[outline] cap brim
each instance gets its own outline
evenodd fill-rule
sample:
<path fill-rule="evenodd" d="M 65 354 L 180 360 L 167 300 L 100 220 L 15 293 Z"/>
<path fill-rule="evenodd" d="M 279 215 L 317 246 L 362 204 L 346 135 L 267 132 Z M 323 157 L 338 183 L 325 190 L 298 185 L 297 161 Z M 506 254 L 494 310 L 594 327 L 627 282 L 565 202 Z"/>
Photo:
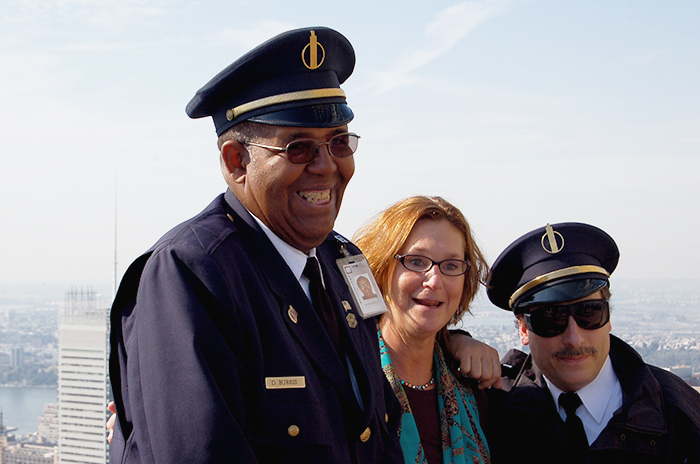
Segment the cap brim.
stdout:
<path fill-rule="evenodd" d="M 513 308 L 514 312 L 520 312 L 529 307 L 537 305 L 561 303 L 579 300 L 588 296 L 594 293 L 608 285 L 608 280 L 598 275 L 588 277 L 579 275 L 572 279 L 566 279 L 552 282 L 536 288 L 533 292 L 525 294 L 514 303 Z"/>
<path fill-rule="evenodd" d="M 343 103 L 325 103 L 308 106 L 302 106 L 268 113 L 248 118 L 249 121 L 265 124 L 282 126 L 303 127 L 312 127 L 325 128 L 342 126 L 352 121 L 354 114 L 347 104 Z"/>

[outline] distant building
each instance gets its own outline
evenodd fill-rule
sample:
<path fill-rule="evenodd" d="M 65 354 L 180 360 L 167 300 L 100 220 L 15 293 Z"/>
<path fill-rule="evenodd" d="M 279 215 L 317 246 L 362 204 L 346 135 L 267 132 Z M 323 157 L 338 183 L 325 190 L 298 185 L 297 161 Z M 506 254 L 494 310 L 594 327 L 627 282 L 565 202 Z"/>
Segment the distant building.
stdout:
<path fill-rule="evenodd" d="M 693 371 L 692 367 L 688 366 L 675 366 L 670 368 L 670 371 L 685 381 L 686 383 L 691 384 L 692 374 L 693 376 Z"/>
<path fill-rule="evenodd" d="M 109 331 L 108 310 L 98 303 L 95 293 L 91 291 L 79 291 L 73 290 L 66 295 L 65 304 L 59 315 L 58 368 L 58 463 L 65 464 L 71 463 L 104 464 L 108 458 L 108 445 L 106 440 L 105 425 L 108 413 L 106 407 L 109 396 L 107 372 L 108 372 L 108 335 Z"/>
<path fill-rule="evenodd" d="M 27 444 L 17 443 L 6 447 L 3 451 L 2 456 L 2 464 L 52 464 L 56 463 L 57 447 L 35 444 Z"/>
<path fill-rule="evenodd" d="M 24 361 L 25 357 L 24 355 L 24 351 L 22 347 L 13 347 L 11 357 L 11 367 L 16 368 L 20 368 L 24 366 Z"/>
<path fill-rule="evenodd" d="M 0 411 L 0 464 L 4 463 L 3 458 L 4 452 L 8 444 L 7 434 L 4 425 L 3 415 Z"/>
<path fill-rule="evenodd" d="M 57 443 L 58 439 L 58 405 L 54 403 L 49 403 L 44 405 L 44 414 L 38 417 L 38 436 L 45 442 Z"/>

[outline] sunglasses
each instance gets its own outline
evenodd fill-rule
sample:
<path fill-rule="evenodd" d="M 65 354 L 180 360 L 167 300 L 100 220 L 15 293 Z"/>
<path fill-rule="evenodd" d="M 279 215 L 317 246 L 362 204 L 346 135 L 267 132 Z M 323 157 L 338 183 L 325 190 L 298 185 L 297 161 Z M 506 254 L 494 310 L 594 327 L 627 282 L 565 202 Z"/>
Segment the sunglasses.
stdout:
<path fill-rule="evenodd" d="M 551 305 L 537 308 L 530 312 L 523 314 L 527 328 L 538 336 L 548 338 L 558 336 L 566 330 L 569 322 L 569 315 L 573 317 L 579 327 L 586 330 L 594 330 L 603 327 L 610 319 L 609 301 L 604 299 L 587 300 L 569 304 Z"/>
<path fill-rule="evenodd" d="M 244 142 L 245 144 L 263 148 L 279 152 L 284 152 L 287 159 L 291 164 L 300 165 L 305 165 L 311 163 L 318 155 L 320 146 L 326 145 L 331 156 L 335 158 L 343 158 L 348 157 L 354 154 L 357 148 L 360 136 L 353 133 L 343 133 L 332 136 L 327 142 L 319 142 L 313 139 L 298 139 L 289 143 L 284 147 L 279 147 L 250 142 Z"/>

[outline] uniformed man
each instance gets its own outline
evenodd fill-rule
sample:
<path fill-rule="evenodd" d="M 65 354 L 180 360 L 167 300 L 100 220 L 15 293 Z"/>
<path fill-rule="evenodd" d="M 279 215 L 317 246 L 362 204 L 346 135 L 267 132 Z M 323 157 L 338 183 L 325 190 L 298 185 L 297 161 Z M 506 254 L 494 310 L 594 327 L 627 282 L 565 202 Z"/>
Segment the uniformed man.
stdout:
<path fill-rule="evenodd" d="M 495 261 L 487 285 L 489 298 L 497 306 L 516 314 L 521 342 L 530 348 L 531 355 L 512 350 L 504 359 L 505 373 L 512 373 L 504 379 L 504 393 L 491 391 L 488 439 L 494 463 L 583 463 L 700 463 L 700 395 L 675 375 L 645 363 L 629 345 L 611 334 L 609 277 L 616 267 L 619 256 L 618 248 L 610 236 L 596 227 L 578 223 L 551 224 L 526 234 L 510 245 Z"/>
<path fill-rule="evenodd" d="M 289 31 L 269 40 L 231 64 L 197 92 L 186 108 L 190 118 L 212 117 L 217 131 L 221 167 L 228 189 L 199 214 L 172 230 L 128 268 L 113 304 L 110 370 L 117 415 L 111 462 L 351 463 L 403 462 L 397 436 L 398 404 L 380 368 L 375 321 L 363 318 L 336 261 L 359 255 L 358 249 L 332 230 L 347 183 L 352 176 L 359 137 L 347 128 L 354 115 L 340 86 L 352 72 L 356 57 L 349 41 L 335 30 L 319 27 Z"/>

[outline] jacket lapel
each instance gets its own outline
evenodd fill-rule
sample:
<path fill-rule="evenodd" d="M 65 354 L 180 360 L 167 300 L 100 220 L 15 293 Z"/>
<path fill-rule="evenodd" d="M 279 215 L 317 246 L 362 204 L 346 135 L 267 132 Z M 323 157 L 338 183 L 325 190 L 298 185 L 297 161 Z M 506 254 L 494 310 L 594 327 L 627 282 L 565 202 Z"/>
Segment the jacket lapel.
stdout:
<path fill-rule="evenodd" d="M 356 401 L 349 379 L 327 333 L 307 296 L 286 263 L 250 214 L 229 190 L 225 195 L 226 201 L 240 221 L 233 217 L 239 232 L 248 245 L 262 275 L 279 305 L 279 314 L 290 332 L 296 339 L 312 361 L 343 396 Z M 337 297 L 331 291 L 331 299 L 338 315 L 336 304 Z M 329 274 L 324 270 L 324 279 Z M 328 263 L 322 263 L 322 267 L 326 267 Z"/>
<path fill-rule="evenodd" d="M 615 336 L 610 335 L 610 357 L 612 365 L 623 391 L 623 403 L 621 411 L 626 411 L 626 426 L 642 432 L 649 432 L 662 434 L 668 432 L 663 404 L 663 394 L 660 384 L 651 374 L 640 356 Z"/>
<path fill-rule="evenodd" d="M 362 397 L 365 412 L 372 410 L 374 398 L 372 392 L 371 383 L 367 377 L 368 367 L 374 363 L 378 365 L 379 355 L 373 352 L 367 353 L 364 347 L 377 346 L 376 335 L 376 329 L 369 335 L 373 337 L 368 340 L 368 333 L 358 312 L 346 283 L 336 266 L 334 257 L 337 252 L 334 244 L 328 244 L 333 240 L 329 238 L 321 247 L 317 248 L 317 256 L 322 263 L 324 271 L 324 279 L 340 327 L 341 337 L 344 341 L 343 347 L 353 367 L 353 371 L 359 388 L 359 394 L 365 393 Z"/>

